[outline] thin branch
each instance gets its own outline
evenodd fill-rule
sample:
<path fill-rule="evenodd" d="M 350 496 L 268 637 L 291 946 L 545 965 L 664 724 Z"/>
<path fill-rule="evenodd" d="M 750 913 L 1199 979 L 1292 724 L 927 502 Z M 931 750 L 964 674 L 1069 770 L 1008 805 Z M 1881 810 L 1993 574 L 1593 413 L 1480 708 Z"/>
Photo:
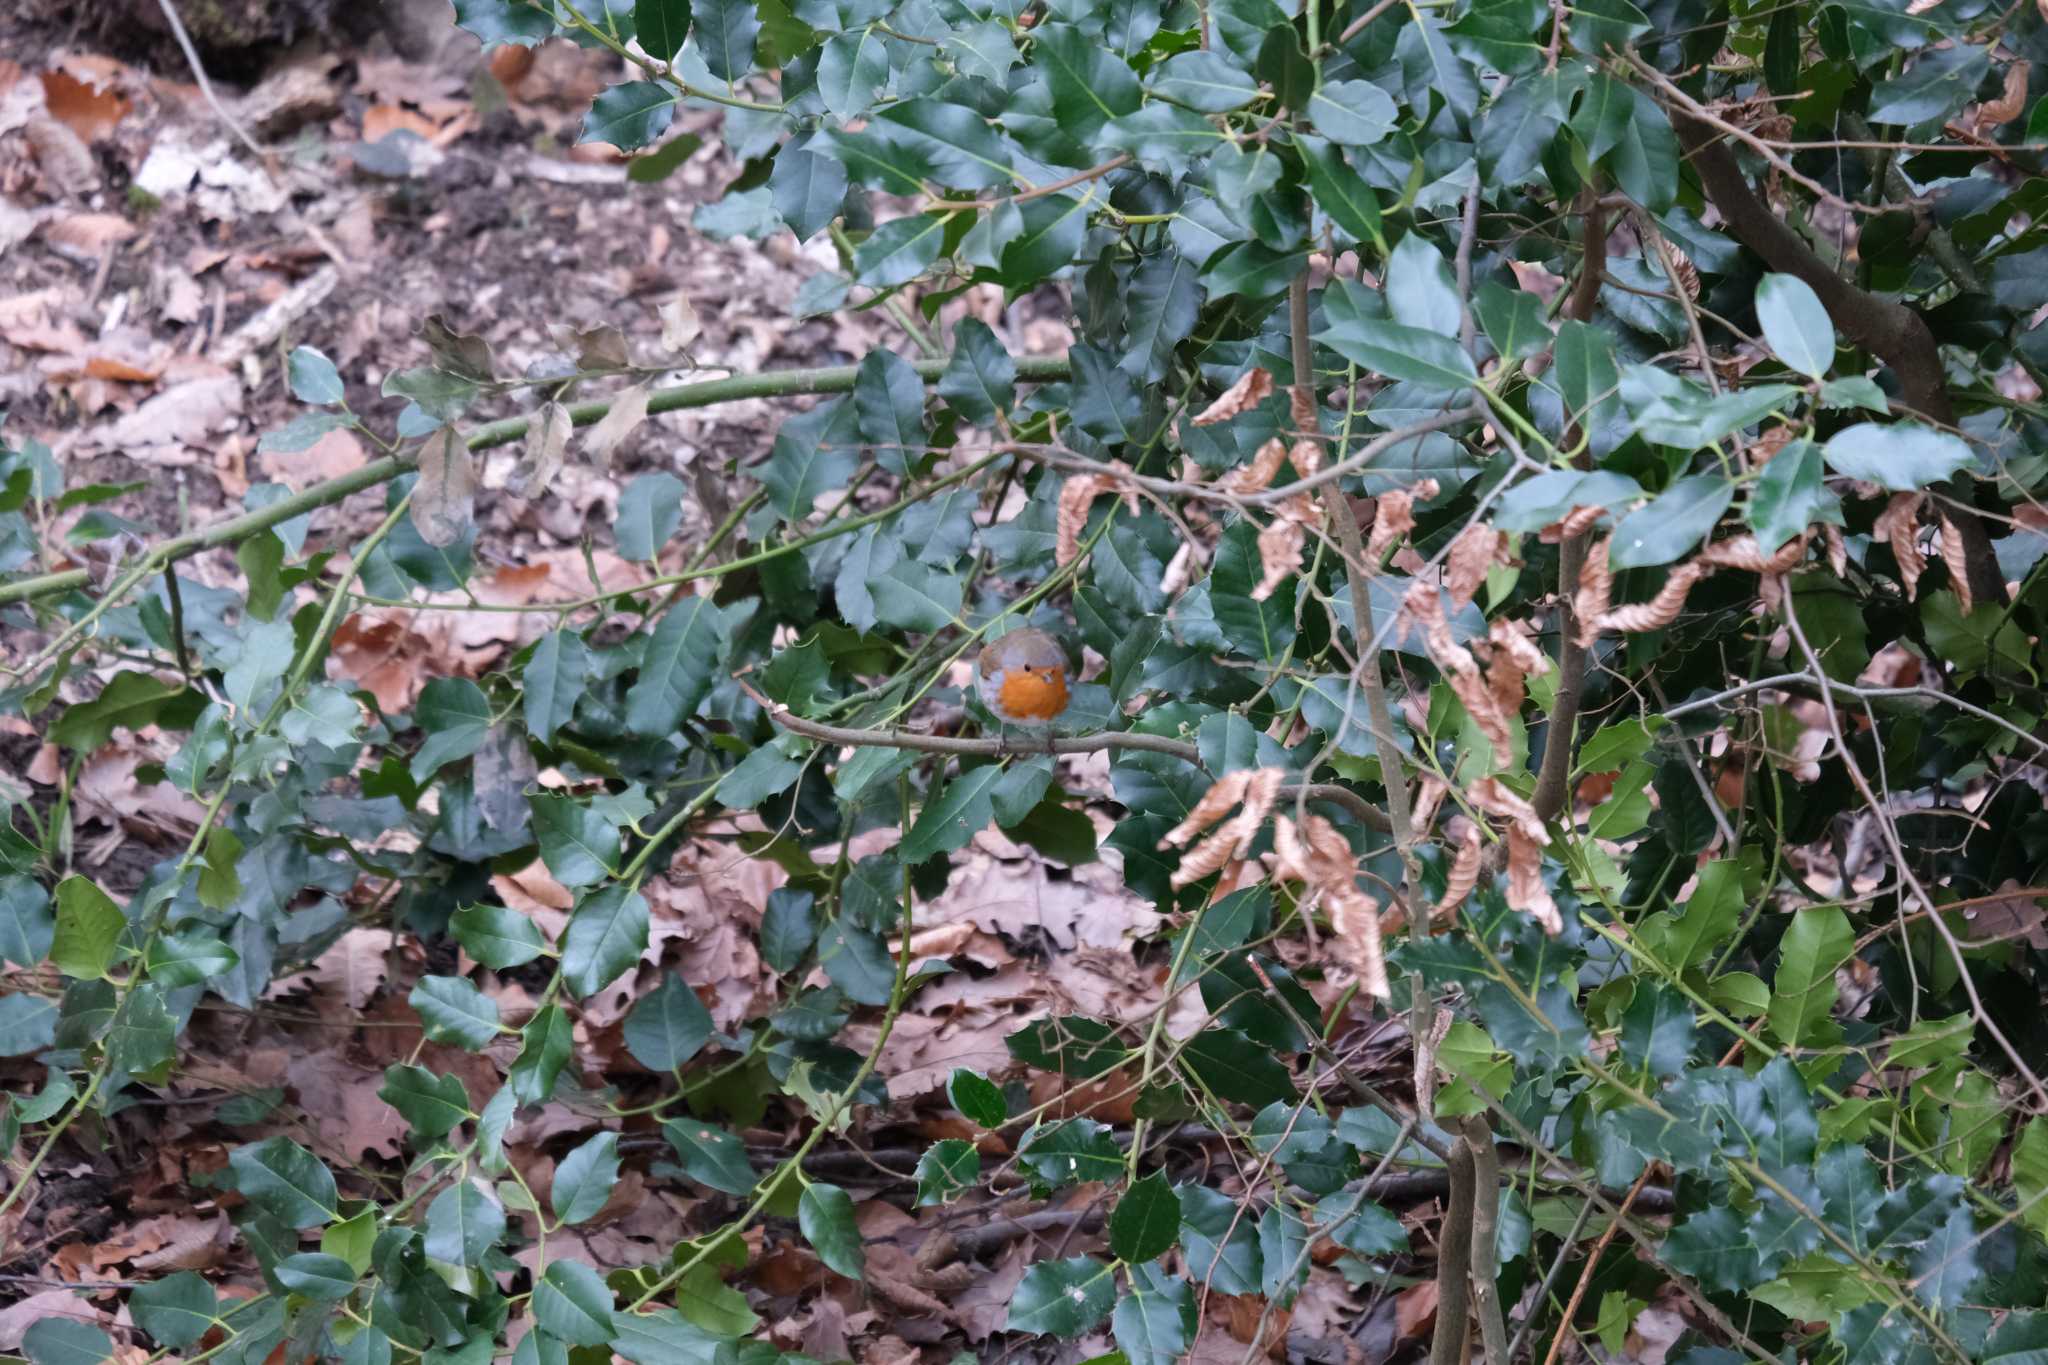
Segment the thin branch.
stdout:
<path fill-rule="evenodd" d="M 1652 1168 L 1647 1164 L 1623 1199 L 1607 1227 L 1603 1231 L 1585 1265 L 1562 1312 L 1559 1327 L 1545 1356 L 1544 1365 L 1555 1365 L 1563 1343 L 1572 1334 L 1571 1323 L 1583 1299 L 1599 1261 L 1611 1244 L 1648 1180 Z"/>
<path fill-rule="evenodd" d="M 973 739 L 897 730 L 870 730 L 827 725 L 795 715 L 787 705 L 767 699 L 743 679 L 737 680 L 741 689 L 765 710 L 774 725 L 799 736 L 820 742 L 852 747 L 881 747 L 947 755 L 997 757 L 1015 754 L 1075 754 L 1121 749 L 1160 753 L 1202 766 L 1196 744 L 1160 735 L 1125 732 L 1103 732 L 1077 737 L 1034 739 L 1001 738 Z"/>
<path fill-rule="evenodd" d="M 354 493 L 389 481 L 412 468 L 411 460 L 387 457 L 261 508 L 163 542 L 146 558 L 143 578 L 167 565 L 208 549 L 235 543 L 297 516 L 340 501 Z M 859 374 L 856 366 L 779 369 L 653 390 L 648 397 L 648 414 L 711 406 L 743 399 L 848 392 Z M 89 573 L 79 568 L 0 584 L 0 604 L 36 599 L 89 586 Z M 466 442 L 472 451 L 502 446 L 525 437 L 530 419 L 521 415 L 482 425 L 471 431 Z M 1019 381 L 1044 382 L 1066 378 L 1071 372 L 1067 357 L 1015 357 Z M 593 425 L 612 410 L 609 399 L 573 405 L 568 411 L 575 426 Z M 938 380 L 949 361 L 919 360 L 910 365 L 928 383 Z"/>
<path fill-rule="evenodd" d="M 1439 1230 L 1436 1281 L 1438 1299 L 1429 1365 L 1464 1365 L 1467 1357 L 1466 1339 L 1470 1325 L 1470 1286 L 1476 1177 L 1472 1149 L 1462 1137 L 1453 1146 L 1447 1163 L 1450 1185 L 1446 1211 Z"/>
<path fill-rule="evenodd" d="M 1482 1345 L 1487 1365 L 1510 1365 L 1499 1280 L 1498 1247 L 1498 1222 L 1500 1203 L 1500 1163 L 1491 1128 L 1483 1115 L 1466 1116 L 1460 1126 L 1474 1165 L 1474 1211 L 1471 1230 L 1471 1271 L 1474 1313 L 1479 1322 Z"/>
<path fill-rule="evenodd" d="M 267 164 L 268 156 L 223 105 L 213 87 L 190 37 L 171 0 L 158 0 L 158 4 L 205 99 L 217 117 L 259 162 Z"/>
<path fill-rule="evenodd" d="M 921 212 L 949 212 L 993 210 L 1007 204 L 1019 204 L 1058 193 L 1076 186 L 1096 180 L 1130 163 L 1132 158 L 1127 154 L 1121 154 L 1103 163 L 1053 182 L 1024 189 L 1016 194 L 995 199 L 963 201 L 927 198 L 921 207 Z"/>

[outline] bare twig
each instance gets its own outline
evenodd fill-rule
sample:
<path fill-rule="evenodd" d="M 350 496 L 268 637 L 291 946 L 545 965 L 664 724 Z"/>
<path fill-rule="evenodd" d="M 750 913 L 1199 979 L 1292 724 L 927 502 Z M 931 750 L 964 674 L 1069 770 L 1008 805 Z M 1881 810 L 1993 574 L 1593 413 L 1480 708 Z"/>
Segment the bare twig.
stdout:
<path fill-rule="evenodd" d="M 204 97 L 218 118 L 260 163 L 267 161 L 267 155 L 222 104 L 215 91 L 189 35 L 171 0 L 158 0 L 159 6 L 173 34 Z"/>

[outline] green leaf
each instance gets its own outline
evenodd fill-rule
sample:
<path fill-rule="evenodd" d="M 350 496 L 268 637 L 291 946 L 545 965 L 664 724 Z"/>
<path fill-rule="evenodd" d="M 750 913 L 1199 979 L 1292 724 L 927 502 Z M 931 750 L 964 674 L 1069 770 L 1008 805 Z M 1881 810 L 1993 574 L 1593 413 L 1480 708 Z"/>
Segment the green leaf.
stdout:
<path fill-rule="evenodd" d="M 1053 113 L 1063 131 L 1086 143 L 1107 121 L 1135 111 L 1143 100 L 1136 76 L 1124 61 L 1073 23 L 1044 24 L 1034 29 L 1034 66 L 1051 88 Z"/>
<path fill-rule="evenodd" d="M 1197 1319 L 1194 1294 L 1188 1280 L 1168 1274 L 1152 1264 L 1132 1267 L 1127 1292 L 1118 1298 L 1112 1320 L 1112 1334 L 1129 1365 L 1171 1365 L 1185 1356 L 1194 1337 Z"/>
<path fill-rule="evenodd" d="M 1638 980 L 1631 1004 L 1624 1015 L 1620 1042 L 1624 1058 L 1632 1065 L 1647 1069 L 1652 1076 L 1674 1079 L 1684 1071 L 1690 1059 L 1695 1033 L 1695 1021 L 1690 1007 L 1682 996 L 1657 981 Z"/>
<path fill-rule="evenodd" d="M 501 907 L 474 905 L 455 910 L 448 926 L 467 955 L 482 965 L 497 970 L 520 966 L 543 955 L 547 949 L 545 940 L 531 919 L 519 912 Z"/>
<path fill-rule="evenodd" d="M 817 66 L 817 87 L 828 111 L 844 123 L 866 114 L 890 77 L 890 59 L 881 34 L 865 28 L 832 36 L 820 49 Z"/>
<path fill-rule="evenodd" d="M 337 1256 L 316 1252 L 300 1252 L 285 1258 L 272 1267 L 272 1272 L 280 1283 L 292 1292 L 317 1302 L 337 1302 L 348 1297 L 354 1288 L 358 1277 L 352 1266 Z"/>
<path fill-rule="evenodd" d="M 554 23 L 547 10 L 532 7 L 519 0 L 454 0 L 455 23 L 479 38 L 487 50 L 498 45 L 534 46 L 553 35 Z"/>
<path fill-rule="evenodd" d="M 1393 98 L 1378 86 L 1366 80 L 1341 80 L 1322 84 L 1309 99 L 1305 111 L 1319 134 L 1342 146 L 1367 147 L 1383 141 L 1400 120 Z"/>
<path fill-rule="evenodd" d="M 48 734 L 50 742 L 82 752 L 90 752 L 106 745 L 116 728 L 140 729 L 166 717 L 166 709 L 174 700 L 189 694 L 184 683 L 166 683 L 146 673 L 126 671 L 114 675 L 95 699 L 69 706 Z M 288 650 L 290 631 L 284 630 Z"/>
<path fill-rule="evenodd" d="M 928 439 L 924 421 L 925 392 L 923 380 L 909 364 L 890 350 L 874 349 L 863 358 L 857 370 L 853 398 L 862 442 L 873 449 L 878 464 L 889 472 L 902 475 L 923 459 Z"/>
<path fill-rule="evenodd" d="M 1835 332 L 1826 310 L 1811 287 L 1796 276 L 1774 273 L 1764 275 L 1756 290 L 1755 306 L 1765 339 L 1780 359 L 1790 368 L 1817 380 L 1823 378 L 1834 361 Z"/>
<path fill-rule="evenodd" d="M 592 886 L 616 874 L 620 859 L 621 839 L 618 828 L 589 805 L 570 796 L 536 793 L 528 798 L 532 811 L 532 824 L 544 864 L 559 883 L 572 889 Z"/>
<path fill-rule="evenodd" d="M 769 893 L 760 933 L 760 951 L 764 962 L 775 972 L 786 973 L 795 969 L 816 941 L 815 897 L 812 892 L 783 887 Z"/>
<path fill-rule="evenodd" d="M 955 1109 L 970 1121 L 983 1128 L 992 1130 L 1002 1127 L 1009 1117 L 1008 1105 L 1001 1088 L 978 1073 L 963 1068 L 953 1071 L 948 1083 L 948 1096 Z"/>
<path fill-rule="evenodd" d="M 1768 1275 L 1754 1239 L 1743 1220 L 1726 1206 L 1715 1206 L 1690 1214 L 1666 1239 L 1659 1254 L 1667 1265 L 1698 1280 L 1703 1287 L 1716 1292 L 1739 1293 Z"/>
<path fill-rule="evenodd" d="M 636 0 L 634 7 L 634 29 L 642 49 L 657 61 L 670 62 L 680 52 L 688 32 L 691 16 L 690 0 Z"/>
<path fill-rule="evenodd" d="M 0 875 L 0 959 L 24 969 L 36 967 L 49 952 L 54 942 L 55 922 L 49 908 L 49 897 L 40 884 L 26 876 Z"/>
<path fill-rule="evenodd" d="M 799 1229 L 828 1268 L 855 1280 L 865 1279 L 864 1248 L 851 1197 L 836 1185 L 813 1183 L 805 1187 L 798 1203 Z"/>
<path fill-rule="evenodd" d="M 842 208 L 849 182 L 845 166 L 836 159 L 805 148 L 785 144 L 778 154 L 769 180 L 775 212 L 801 241 L 808 241 L 831 224 Z"/>
<path fill-rule="evenodd" d="M 706 596 L 692 596 L 679 601 L 663 615 L 648 641 L 638 677 L 626 694 L 626 725 L 633 734 L 661 738 L 673 734 L 687 717 L 693 716 L 711 690 L 713 675 L 720 664 L 728 628 L 723 612 Z"/>
<path fill-rule="evenodd" d="M 1262 1280 L 1262 1263 L 1254 1219 L 1234 1200 L 1201 1185 L 1185 1184 L 1176 1190 L 1181 1212 L 1180 1237 L 1190 1277 L 1218 1293 L 1236 1295 L 1259 1293 Z"/>
<path fill-rule="evenodd" d="M 1669 119 L 1661 107 L 1641 92 L 1628 87 L 1629 115 L 1620 125 L 1618 140 L 1603 160 L 1624 191 L 1633 200 L 1654 213 L 1663 213 L 1675 203 L 1678 180 L 1679 147 Z"/>
<path fill-rule="evenodd" d="M 24 1056 L 43 1050 L 54 1042 L 59 1009 L 54 1001 L 20 991 L 20 993 L 0 994 L 0 1056 Z"/>
<path fill-rule="evenodd" d="M 78 979 L 100 979 L 112 964 L 120 936 L 128 926 L 126 916 L 100 888 L 87 878 L 73 874 L 59 883 L 55 891 L 56 909 L 50 959 L 62 974 Z"/>
<path fill-rule="evenodd" d="M 906 862 L 917 864 L 940 854 L 956 851 L 992 822 L 994 813 L 991 794 L 1005 772 L 1000 764 L 990 763 L 967 769 L 950 781 L 937 796 L 927 802 L 903 843 L 902 856 Z"/>
<path fill-rule="evenodd" d="M 818 961 L 829 979 L 852 999 L 861 1004 L 880 1006 L 888 1003 L 894 984 L 896 963 L 879 937 L 863 929 L 851 927 L 842 919 L 828 926 L 819 938 Z"/>
<path fill-rule="evenodd" d="M 439 1075 L 415 1065 L 395 1064 L 386 1069 L 384 1083 L 378 1095 L 408 1120 L 414 1136 L 428 1139 L 440 1137 L 474 1116 L 469 1109 L 468 1098 L 463 1082 L 455 1075 Z"/>
<path fill-rule="evenodd" d="M 588 1220 L 603 1208 L 617 1183 L 620 1166 L 618 1154 L 618 1133 L 603 1132 L 584 1142 L 562 1159 L 557 1167 L 550 1193 L 550 1201 L 556 1217 L 563 1225 L 574 1225 Z"/>
<path fill-rule="evenodd" d="M 663 470 L 636 477 L 620 494 L 615 529 L 619 552 L 628 559 L 651 562 L 680 526 L 682 503 L 686 490 L 681 480 Z"/>
<path fill-rule="evenodd" d="M 125 1003 L 115 1013 L 104 1042 L 109 1063 L 114 1069 L 132 1074 L 141 1074 L 153 1071 L 171 1060 L 176 1051 L 177 1024 L 166 1007 L 162 989 L 156 982 L 145 982 L 133 990 Z"/>
<path fill-rule="evenodd" d="M 1117 1180 L 1123 1165 L 1123 1156 L 1103 1124 L 1087 1119 L 1070 1119 L 1038 1127 L 1028 1134 L 1019 1151 L 1019 1161 L 1043 1181 L 1056 1186 L 1098 1180 Z"/>
<path fill-rule="evenodd" d="M 163 1278 L 136 1285 L 129 1295 L 128 1306 L 135 1323 L 151 1336 L 159 1347 L 177 1351 L 198 1341 L 215 1324 L 217 1301 L 212 1285 L 192 1271 L 179 1271 Z"/>
<path fill-rule="evenodd" d="M 1371 186 L 1347 163 L 1342 152 L 1328 141 L 1298 132 L 1293 136 L 1308 177 L 1315 205 L 1354 243 L 1371 245 L 1385 252 L 1379 201 Z"/>
<path fill-rule="evenodd" d="M 531 1303 L 535 1323 L 549 1333 L 574 1346 L 601 1346 L 611 1344 L 616 1331 L 613 1294 L 596 1271 L 583 1263 L 567 1259 L 550 1261 L 540 1282 L 534 1288 Z"/>
<path fill-rule="evenodd" d="M 1953 116 L 1971 99 L 1991 67 L 1990 47 L 1960 42 L 1950 48 L 1925 50 L 1913 58 L 1911 66 L 1901 75 L 1877 83 L 1871 93 L 1867 118 L 1874 123 L 1911 125 Z"/>
<path fill-rule="evenodd" d="M 144 963 L 151 979 L 166 990 L 199 984 L 232 970 L 240 961 L 236 952 L 208 930 L 202 928 L 180 933 L 162 933 L 150 945 Z"/>
<path fill-rule="evenodd" d="M 943 1139 L 930 1147 L 920 1159 L 915 1174 L 918 1184 L 917 1206 L 924 1207 L 945 1203 L 958 1193 L 972 1186 L 979 1179 L 980 1161 L 978 1150 L 972 1144 L 961 1139 Z"/>
<path fill-rule="evenodd" d="M 858 417 L 854 405 L 837 399 L 785 421 L 777 433 L 768 463 L 762 468 L 761 481 L 784 520 L 798 520 L 811 514 L 813 505 L 822 495 L 842 489 L 857 465 Z"/>
<path fill-rule="evenodd" d="M 470 1051 L 478 1051 L 495 1038 L 499 1031 L 499 1012 L 496 1002 L 483 994 L 466 978 L 430 976 L 421 979 L 408 997 L 409 1004 L 421 1018 L 425 1034 L 432 1041 L 452 1044 Z"/>
<path fill-rule="evenodd" d="M 623 885 L 611 885 L 590 894 L 578 905 L 563 934 L 561 967 L 564 983 L 576 999 L 585 999 L 611 983 L 635 963 L 648 946 L 649 908 L 645 897 Z"/>
<path fill-rule="evenodd" d="M 1017 177 L 1013 167 L 1020 157 L 998 128 L 991 125 L 980 113 L 963 105 L 930 97 L 897 101 L 876 115 L 877 123 L 888 128 L 899 143 L 928 158 L 935 177 L 947 185 L 962 189 L 976 190 L 1007 186 Z"/>
<path fill-rule="evenodd" d="M 1816 522 L 1841 523 L 1840 501 L 1823 486 L 1821 450 L 1810 441 L 1797 440 L 1780 449 L 1758 475 L 1744 508 L 1745 515 L 1766 553 L 1773 552 Z"/>
<path fill-rule="evenodd" d="M 753 67 L 756 43 L 761 27 L 755 5 L 749 0 L 698 0 L 693 12 L 694 32 L 698 51 L 706 67 L 714 76 L 731 83 L 749 74 Z"/>
<path fill-rule="evenodd" d="M 339 1194 L 332 1174 L 316 1156 L 288 1138 L 277 1135 L 262 1142 L 235 1149 L 228 1157 L 236 1188 L 253 1203 L 289 1227 L 304 1228 L 323 1224 L 338 1219 Z"/>
<path fill-rule="evenodd" d="M 959 322 L 954 335 L 954 350 L 937 385 L 937 392 L 958 415 L 977 426 L 992 426 L 998 415 L 1006 415 L 1015 401 L 1015 362 L 985 323 L 970 317 Z"/>
<path fill-rule="evenodd" d="M 1202 1083 L 1222 1099 L 1259 1107 L 1296 1098 L 1292 1073 L 1270 1051 L 1257 1047 L 1242 1034 L 1230 1029 L 1209 1027 L 1187 1041 L 1180 1060 Z"/>
<path fill-rule="evenodd" d="M 622 151 L 638 151 L 665 133 L 676 116 L 676 92 L 654 80 L 630 80 L 603 90 L 590 104 L 590 113 L 584 116 L 584 126 L 574 138 L 579 143 L 609 143 Z"/>
<path fill-rule="evenodd" d="M 344 386 L 338 371 L 331 360 L 318 349 L 302 345 L 294 349 L 287 358 L 288 383 L 293 395 L 301 401 L 318 406 L 332 406 L 340 404 L 344 398 Z"/>
<path fill-rule="evenodd" d="M 423 783 L 447 763 L 474 755 L 482 746 L 493 718 L 492 708 L 482 689 L 468 679 L 443 677 L 430 680 L 423 689 L 413 715 L 425 737 L 409 768 L 415 782 Z"/>
<path fill-rule="evenodd" d="M 623 1025 L 623 1035 L 629 1054 L 651 1070 L 659 1072 L 682 1066 L 700 1051 L 714 1031 L 713 1021 L 698 996 L 679 974 L 666 975 L 659 986 L 636 1003 Z"/>
<path fill-rule="evenodd" d="M 1672 562 L 1692 552 L 1711 531 L 1733 498 L 1734 483 L 1722 475 L 1695 475 L 1678 480 L 1655 499 L 1621 519 L 1613 534 L 1610 561 L 1616 569 L 1653 566 Z"/>
<path fill-rule="evenodd" d="M 1800 1046 L 1828 1017 L 1837 995 L 1834 972 L 1855 950 L 1855 934 L 1842 910 L 1831 906 L 1797 911 L 1779 946 L 1779 962 L 1768 1017 L 1774 1036 L 1787 1047 Z"/>
<path fill-rule="evenodd" d="M 1475 290 L 1473 302 L 1474 311 L 1481 328 L 1498 353 L 1505 359 L 1527 359 L 1550 347 L 1553 339 L 1541 301 L 1527 291 L 1508 288 L 1494 281 L 1485 281 Z"/>
<path fill-rule="evenodd" d="M 1143 382 L 1153 383 L 1163 378 L 1169 369 L 1174 348 L 1193 332 L 1202 298 L 1196 265 L 1169 247 L 1142 259 L 1132 274 L 1125 296 L 1126 328 L 1130 346 L 1117 367 Z"/>
<path fill-rule="evenodd" d="M 1155 1172 L 1130 1185 L 1111 1213 L 1108 1225 L 1111 1253 L 1132 1266 L 1154 1260 L 1171 1250 L 1178 1240 L 1181 1212 L 1177 1196 L 1163 1173 Z"/>
<path fill-rule="evenodd" d="M 1475 383 L 1478 375 L 1468 354 L 1459 346 L 1455 338 L 1381 319 L 1351 317 L 1328 322 L 1315 337 L 1347 360 L 1376 373 L 1442 388 L 1461 389 Z"/>
<path fill-rule="evenodd" d="M 1151 75 L 1150 88 L 1153 95 L 1205 114 L 1229 112 L 1249 104 L 1258 95 L 1258 85 L 1251 75 L 1219 51 L 1195 51 L 1181 52 L 1160 64 Z"/>
<path fill-rule="evenodd" d="M 1843 476 L 1874 482 L 1893 492 L 1911 492 L 1943 481 L 1974 462 L 1969 446 L 1957 436 L 1912 423 L 1879 424 L 1863 423 L 1843 429 L 1828 440 L 1822 451 L 1828 466 Z"/>
<path fill-rule="evenodd" d="M 690 1119 L 667 1121 L 662 1128 L 663 1134 L 675 1150 L 686 1175 L 707 1187 L 737 1196 L 748 1195 L 759 1180 L 747 1159 L 744 1145 L 736 1135 L 714 1125 Z"/>
<path fill-rule="evenodd" d="M 854 265 L 858 283 L 877 289 L 886 289 L 908 283 L 924 273 L 937 258 L 944 239 L 947 214 L 917 214 L 894 219 L 878 226 L 854 250 Z"/>
<path fill-rule="evenodd" d="M 504 1208 L 474 1179 L 462 1179 L 442 1191 L 430 1204 L 425 1218 L 425 1233 L 422 1248 L 428 1257 L 454 1265 L 479 1266 L 502 1237 L 508 1224 Z"/>
<path fill-rule="evenodd" d="M 1488 184 L 1522 184 L 1531 178 L 1564 122 L 1564 99 L 1568 97 L 1561 89 L 1558 76 L 1532 76 L 1517 78 L 1489 108 L 1479 127 L 1476 142 L 1479 166 Z"/>
<path fill-rule="evenodd" d="M 29 1326 L 21 1339 L 21 1347 L 33 1365 L 96 1365 L 112 1356 L 113 1348 L 110 1338 L 97 1327 L 68 1317 L 47 1316 Z"/>
<path fill-rule="evenodd" d="M 1026 1271 L 1009 1304 L 1004 1330 L 1074 1338 L 1096 1326 L 1110 1312 L 1116 1297 L 1111 1267 L 1088 1256 L 1037 1262 Z"/>

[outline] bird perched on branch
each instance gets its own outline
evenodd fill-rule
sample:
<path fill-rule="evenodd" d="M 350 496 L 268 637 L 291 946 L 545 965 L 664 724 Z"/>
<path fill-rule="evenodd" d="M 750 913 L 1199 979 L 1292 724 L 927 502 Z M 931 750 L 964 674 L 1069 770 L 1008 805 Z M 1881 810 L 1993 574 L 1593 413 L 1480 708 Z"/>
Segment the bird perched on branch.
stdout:
<path fill-rule="evenodd" d="M 1010 632 L 986 645 L 980 653 L 977 669 L 977 689 L 982 703 L 1006 726 L 1043 729 L 1066 710 L 1070 699 L 1067 655 L 1053 636 L 1032 627 Z"/>

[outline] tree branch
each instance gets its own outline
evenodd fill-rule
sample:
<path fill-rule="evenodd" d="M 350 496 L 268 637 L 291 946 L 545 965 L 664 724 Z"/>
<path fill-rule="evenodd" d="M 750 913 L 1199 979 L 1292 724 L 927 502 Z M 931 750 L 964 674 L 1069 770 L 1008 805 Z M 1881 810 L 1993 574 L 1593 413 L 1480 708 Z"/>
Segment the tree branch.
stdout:
<path fill-rule="evenodd" d="M 1897 376 L 1904 405 L 1937 424 L 1953 425 L 1954 413 L 1938 344 L 1921 313 L 1906 304 L 1858 288 L 1823 261 L 1756 195 L 1732 150 L 1709 123 L 1683 109 L 1672 109 L 1673 127 L 1705 190 L 1732 234 L 1776 271 L 1793 275 L 1812 287 L 1838 332 L 1882 361 Z M 2003 604 L 2008 601 L 2004 578 L 1982 521 L 1969 510 L 1966 493 L 1951 481 L 1940 488 L 1960 505 L 1950 515 L 1964 542 L 1966 580 L 1975 601 Z"/>

